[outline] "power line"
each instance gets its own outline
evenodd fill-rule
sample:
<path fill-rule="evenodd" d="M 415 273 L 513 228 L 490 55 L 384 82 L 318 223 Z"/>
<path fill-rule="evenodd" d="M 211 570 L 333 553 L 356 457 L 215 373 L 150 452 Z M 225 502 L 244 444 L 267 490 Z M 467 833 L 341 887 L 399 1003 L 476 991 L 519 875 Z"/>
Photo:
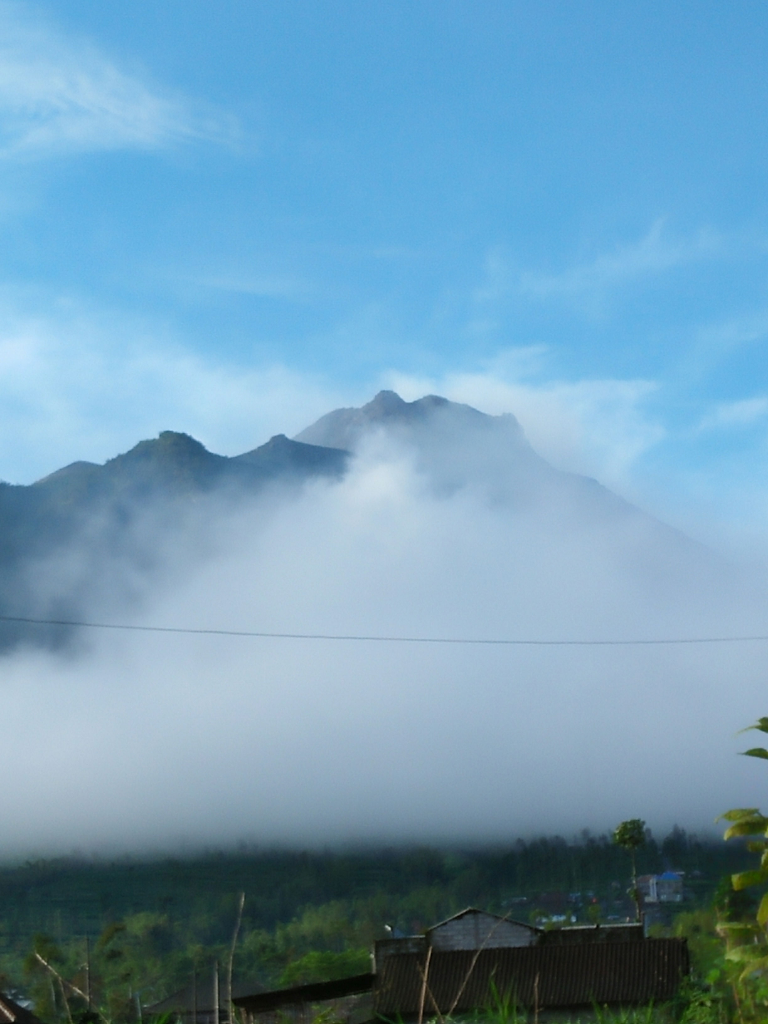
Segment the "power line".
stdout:
<path fill-rule="evenodd" d="M 434 644 L 508 646 L 639 646 L 684 645 L 760 642 L 768 641 L 768 635 L 658 638 L 605 639 L 545 639 L 429 637 L 351 634 L 297 633 L 144 625 L 140 624 L 110 623 L 60 619 L 49 619 L 0 615 L 0 622 L 10 623 L 173 634 L 184 634 L 291 640 Z"/>

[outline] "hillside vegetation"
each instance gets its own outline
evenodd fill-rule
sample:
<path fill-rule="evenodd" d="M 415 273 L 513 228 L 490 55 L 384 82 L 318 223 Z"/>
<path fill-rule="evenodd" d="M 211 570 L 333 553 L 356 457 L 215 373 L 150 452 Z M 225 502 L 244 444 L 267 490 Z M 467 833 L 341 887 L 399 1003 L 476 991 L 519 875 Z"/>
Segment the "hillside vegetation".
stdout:
<path fill-rule="evenodd" d="M 153 861 L 126 860 L 111 863 L 70 859 L 36 862 L 0 870 L 2 969 L 6 988 L 31 996 L 46 1020 L 62 1019 L 63 1009 L 50 985 L 50 975 L 31 954 L 35 949 L 67 979 L 83 987 L 87 936 L 89 938 L 94 992 L 114 1020 L 134 1020 L 136 992 L 146 1006 L 188 983 L 193 971 L 208 973 L 215 959 L 226 963 L 240 892 L 246 893 L 243 923 L 234 963 L 235 983 L 242 988 L 328 979 L 367 970 L 370 945 L 386 935 L 385 925 L 404 932 L 418 931 L 471 904 L 524 920 L 544 920 L 561 904 L 575 921 L 592 922 L 632 916 L 626 855 L 606 837 L 584 834 L 574 843 L 557 837 L 518 842 L 506 848 L 471 850 L 421 848 L 340 852 L 245 852 Z M 706 914 L 725 874 L 743 867 L 748 856 L 741 847 L 696 839 L 677 829 L 659 843 L 652 839 L 638 854 L 638 871 L 655 872 L 671 866 L 686 872 L 686 903 L 680 908 L 690 915 Z"/>

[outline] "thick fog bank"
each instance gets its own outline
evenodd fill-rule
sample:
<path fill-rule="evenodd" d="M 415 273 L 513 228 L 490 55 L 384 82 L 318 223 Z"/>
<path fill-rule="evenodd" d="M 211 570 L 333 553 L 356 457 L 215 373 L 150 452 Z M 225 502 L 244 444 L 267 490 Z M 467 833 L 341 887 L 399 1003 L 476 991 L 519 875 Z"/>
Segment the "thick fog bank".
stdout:
<path fill-rule="evenodd" d="M 624 817 L 644 817 L 659 835 L 674 824 L 709 830 L 716 815 L 729 807 L 761 804 L 766 778 L 763 765 L 734 755 L 745 745 L 735 732 L 768 710 L 764 643 L 650 646 L 509 646 L 289 639 L 90 631 L 65 656 L 27 648 L 1 661 L 6 728 L 2 751 L 2 853 L 217 848 L 244 841 L 262 846 L 425 841 L 478 844 L 538 833 L 609 829 Z M 434 472 L 424 458 L 378 437 L 364 446 L 347 477 L 213 511 L 210 503 L 174 537 L 171 551 L 145 574 L 133 568 L 129 601 L 96 588 L 84 604 L 90 617 L 157 625 L 271 632 L 463 639 L 601 640 L 766 634 L 768 598 L 761 567 L 735 569 L 650 520 L 619 507 L 596 514 L 590 485 L 521 501 L 499 467 L 462 475 L 457 460 L 442 460 Z M 55 565 L 40 566 L 41 586 L 55 585 Z"/>

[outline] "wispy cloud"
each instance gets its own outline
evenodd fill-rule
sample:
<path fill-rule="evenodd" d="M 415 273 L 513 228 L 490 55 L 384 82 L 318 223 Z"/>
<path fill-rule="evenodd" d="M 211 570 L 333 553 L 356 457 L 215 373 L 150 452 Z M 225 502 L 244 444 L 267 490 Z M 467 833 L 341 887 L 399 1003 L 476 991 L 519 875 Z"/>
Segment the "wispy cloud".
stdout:
<path fill-rule="evenodd" d="M 485 270 L 485 281 L 474 293 L 475 301 L 482 304 L 497 301 L 513 292 L 534 300 L 560 299 L 592 305 L 603 300 L 611 290 L 634 282 L 653 277 L 693 261 L 709 258 L 719 250 L 721 242 L 712 232 L 703 230 L 691 238 L 673 238 L 666 232 L 664 221 L 659 218 L 639 240 L 617 245 L 609 251 L 556 272 L 521 271 L 510 263 L 503 251 L 495 250 L 487 256 Z"/>
<path fill-rule="evenodd" d="M 758 346 L 764 346 L 768 337 L 768 309 L 758 307 L 748 311 L 743 310 L 733 315 L 703 323 L 693 329 L 686 345 L 680 349 L 678 372 L 690 383 L 695 382 L 700 383 L 713 379 L 720 369 L 736 354 Z"/>
<path fill-rule="evenodd" d="M 707 351 L 718 353 L 727 352 L 768 338 L 768 310 L 760 310 L 730 319 L 710 325 L 700 331 L 697 338 L 697 355 Z"/>
<path fill-rule="evenodd" d="M 316 292 L 314 286 L 307 281 L 289 274 L 269 273 L 224 273 L 188 277 L 175 278 L 185 284 L 189 284 L 211 290 L 251 296 L 258 298 L 280 299 L 299 302 L 306 301 Z"/>
<path fill-rule="evenodd" d="M 713 411 L 704 417 L 699 426 L 699 430 L 708 430 L 748 428 L 765 419 L 768 415 L 768 397 L 762 396 L 757 396 L 752 398 L 718 404 Z"/>
<path fill-rule="evenodd" d="M 537 298 L 556 296 L 572 297 L 598 293 L 637 279 L 658 274 L 685 263 L 708 256 L 715 252 L 718 244 L 715 236 L 704 230 L 692 239 L 674 240 L 665 235 L 663 220 L 657 220 L 646 234 L 638 241 L 618 246 L 588 262 L 582 263 L 555 274 L 524 273 L 520 280 L 520 288 L 524 293 Z"/>
<path fill-rule="evenodd" d="M 7 158 L 38 158 L 64 153 L 132 148 L 149 149 L 196 139 L 223 141 L 235 138 L 236 124 L 229 116 L 148 82 L 144 75 L 124 70 L 88 41 L 68 36 L 42 21 L 38 11 L 33 21 L 29 11 L 16 4 L 0 4 L 0 156 Z"/>

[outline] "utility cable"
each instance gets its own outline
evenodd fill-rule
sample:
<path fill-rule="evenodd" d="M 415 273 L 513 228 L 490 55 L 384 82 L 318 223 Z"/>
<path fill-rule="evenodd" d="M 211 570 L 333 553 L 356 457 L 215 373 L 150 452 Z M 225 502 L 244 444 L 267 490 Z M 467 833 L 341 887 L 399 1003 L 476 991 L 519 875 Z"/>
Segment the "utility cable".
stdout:
<path fill-rule="evenodd" d="M 353 634 L 301 633 L 144 625 L 140 624 L 112 623 L 62 619 L 50 619 L 0 615 L 0 622 L 23 624 L 141 632 L 291 640 L 365 642 L 418 644 L 486 645 L 491 646 L 640 646 L 716 644 L 759 642 L 768 641 L 768 635 L 609 639 L 553 639 L 438 637 Z"/>

